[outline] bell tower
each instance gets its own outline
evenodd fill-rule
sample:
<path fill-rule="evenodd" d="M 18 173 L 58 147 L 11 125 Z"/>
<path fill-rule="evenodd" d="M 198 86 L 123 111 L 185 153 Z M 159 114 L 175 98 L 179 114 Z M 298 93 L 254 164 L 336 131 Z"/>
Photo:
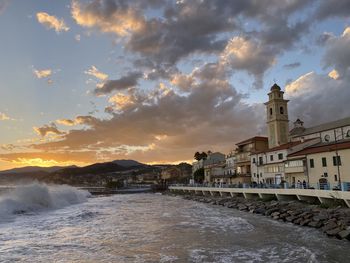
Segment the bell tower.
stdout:
<path fill-rule="evenodd" d="M 267 112 L 267 121 L 268 137 L 269 149 L 283 144 L 288 143 L 289 125 L 288 114 L 288 110 L 287 105 L 288 101 L 283 98 L 284 93 L 278 85 L 274 84 L 271 88 L 270 93 L 268 93 L 269 101 L 265 103 Z"/>

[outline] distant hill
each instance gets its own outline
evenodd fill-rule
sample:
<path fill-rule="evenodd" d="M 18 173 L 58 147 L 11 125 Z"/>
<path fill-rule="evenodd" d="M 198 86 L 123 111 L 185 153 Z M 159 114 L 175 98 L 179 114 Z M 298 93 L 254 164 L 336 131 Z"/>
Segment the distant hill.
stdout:
<path fill-rule="evenodd" d="M 17 168 L 0 172 L 0 184 L 10 184 L 18 182 L 24 182 L 36 180 L 47 183 L 66 184 L 79 186 L 83 185 L 98 186 L 103 186 L 108 182 L 115 180 L 136 179 L 138 180 L 144 176 L 148 177 L 152 175 L 154 177 L 160 176 L 161 171 L 173 165 L 148 165 L 132 160 L 116 160 L 116 161 L 101 163 L 97 163 L 83 167 L 72 166 L 68 167 L 61 167 L 57 166 L 53 167 L 29 167 Z M 179 164 L 178 167 L 182 170 L 191 170 L 189 164 Z"/>
<path fill-rule="evenodd" d="M 111 163 L 113 163 L 126 167 L 141 166 L 146 166 L 146 165 L 137 161 L 133 160 L 126 160 L 122 159 L 124 160 L 116 160 Z"/>
<path fill-rule="evenodd" d="M 74 168 L 78 166 L 73 165 L 71 166 L 59 166 L 45 167 L 33 166 L 29 166 L 18 168 L 9 169 L 9 170 L 0 171 L 0 174 L 13 174 L 26 173 L 45 172 L 52 173 L 50 172 L 55 172 L 62 169 L 69 168 Z"/>

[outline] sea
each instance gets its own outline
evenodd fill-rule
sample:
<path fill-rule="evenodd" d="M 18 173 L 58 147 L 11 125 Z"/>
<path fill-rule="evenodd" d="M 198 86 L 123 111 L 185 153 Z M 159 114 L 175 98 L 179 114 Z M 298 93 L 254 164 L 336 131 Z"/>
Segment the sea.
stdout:
<path fill-rule="evenodd" d="M 11 190 L 0 193 L 0 262 L 144 262 L 220 262 L 224 263 L 235 262 L 350 262 L 350 242 L 329 238 L 316 229 L 297 226 L 273 220 L 263 216 L 184 199 L 177 197 L 149 193 L 116 195 L 95 197 L 84 191 L 68 186 L 57 186 L 35 183 L 27 185 L 17 186 Z"/>

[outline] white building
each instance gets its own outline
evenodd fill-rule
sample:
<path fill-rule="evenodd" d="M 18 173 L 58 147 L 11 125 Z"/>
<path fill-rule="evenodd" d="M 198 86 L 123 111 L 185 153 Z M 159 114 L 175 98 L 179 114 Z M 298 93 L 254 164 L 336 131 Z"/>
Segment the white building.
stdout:
<path fill-rule="evenodd" d="M 290 155 L 288 158 L 299 158 L 299 160 L 303 160 L 303 168 L 307 176 L 306 180 L 313 188 L 334 188 L 339 187 L 342 183 L 342 187 L 348 189 L 350 182 L 350 140 L 344 140 L 340 141 L 327 143 L 322 142 L 306 148 Z"/>
<path fill-rule="evenodd" d="M 296 172 L 289 169 L 295 161 L 289 160 L 290 154 L 303 150 L 305 148 L 318 143 L 320 139 L 316 138 L 305 141 L 301 141 L 291 142 L 263 151 L 251 155 L 251 159 L 252 181 L 258 183 L 275 184 L 279 184 L 282 182 L 286 182 L 290 184 L 296 183 L 292 180 L 291 175 L 298 176 L 293 173 Z M 297 178 L 304 180 L 306 176 L 303 169 L 302 174 L 302 178 Z"/>
<path fill-rule="evenodd" d="M 235 175 L 236 173 L 236 157 L 234 153 L 234 151 L 231 151 L 226 157 L 226 162 L 224 170 L 224 175 Z"/>
<path fill-rule="evenodd" d="M 290 141 L 296 141 L 305 140 L 313 138 L 319 138 L 323 143 L 327 143 L 349 139 L 350 139 L 350 117 L 342 119 L 322 124 L 308 128 L 305 128 L 302 121 L 298 119 L 294 122 L 294 126 L 290 133 Z"/>

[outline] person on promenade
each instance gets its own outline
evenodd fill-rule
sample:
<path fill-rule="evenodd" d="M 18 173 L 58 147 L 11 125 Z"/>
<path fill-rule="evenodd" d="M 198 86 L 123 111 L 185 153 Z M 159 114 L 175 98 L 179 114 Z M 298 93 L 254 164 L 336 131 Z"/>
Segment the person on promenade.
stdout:
<path fill-rule="evenodd" d="M 300 190 L 301 186 L 301 181 L 299 179 L 297 182 L 297 188 L 299 188 Z"/>

